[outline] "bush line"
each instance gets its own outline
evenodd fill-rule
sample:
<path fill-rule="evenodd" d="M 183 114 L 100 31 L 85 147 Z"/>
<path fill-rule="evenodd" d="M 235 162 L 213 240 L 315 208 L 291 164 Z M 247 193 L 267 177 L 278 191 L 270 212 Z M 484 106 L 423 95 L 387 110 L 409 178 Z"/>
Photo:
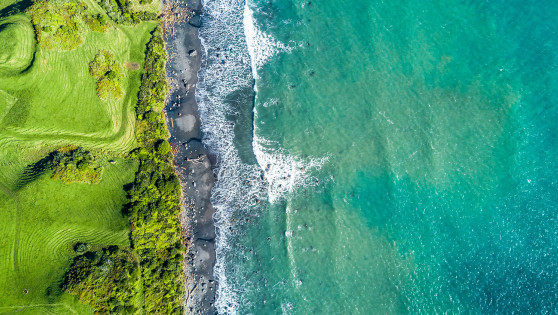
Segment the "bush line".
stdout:
<path fill-rule="evenodd" d="M 159 25 L 153 32 L 147 47 L 144 73 L 142 77 L 136 110 L 136 136 L 140 146 L 130 153 L 130 158 L 137 158 L 140 164 L 134 180 L 127 189 L 128 202 L 123 211 L 129 216 L 131 228 L 131 249 L 121 248 L 111 246 L 94 250 L 83 244 L 76 247 L 77 256 L 65 277 L 62 287 L 65 291 L 79 296 L 81 300 L 87 302 L 99 313 L 116 313 L 183 314 L 184 296 L 185 292 L 183 271 L 184 249 L 181 240 L 181 228 L 179 218 L 181 211 L 181 192 L 180 183 L 175 173 L 171 148 L 167 140 L 169 136 L 162 111 L 168 94 L 168 87 L 165 68 L 167 57 L 161 27 Z"/>
<path fill-rule="evenodd" d="M 128 191 L 130 201 L 127 208 L 133 228 L 131 235 L 133 249 L 140 255 L 145 301 L 145 311 L 149 313 L 182 314 L 185 290 L 183 273 L 184 247 L 181 241 L 181 228 L 179 217 L 181 210 L 181 191 L 180 184 L 173 165 L 173 154 L 168 140 L 169 136 L 162 111 L 168 94 L 168 87 L 165 68 L 167 57 L 161 26 L 157 26 L 148 44 L 145 62 L 145 71 L 142 77 L 136 110 L 137 122 L 136 136 L 140 147 L 132 152 L 132 156 L 139 157 L 140 165 L 133 184 Z"/>

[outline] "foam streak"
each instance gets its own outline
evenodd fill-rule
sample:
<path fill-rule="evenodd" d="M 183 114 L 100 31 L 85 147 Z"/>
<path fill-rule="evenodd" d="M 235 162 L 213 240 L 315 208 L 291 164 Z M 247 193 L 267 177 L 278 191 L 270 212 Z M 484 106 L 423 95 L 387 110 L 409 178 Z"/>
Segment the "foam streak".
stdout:
<path fill-rule="evenodd" d="M 277 53 L 290 49 L 257 29 L 252 12 L 243 0 L 205 0 L 200 37 L 204 51 L 196 94 L 202 123 L 204 142 L 217 157 L 216 171 L 219 179 L 214 186 L 212 194 L 212 203 L 215 209 L 215 224 L 217 232 L 216 247 L 217 260 L 214 271 L 215 277 L 218 281 L 216 307 L 220 314 L 234 314 L 238 313 L 240 293 L 243 289 L 240 284 L 236 284 L 233 275 L 232 266 L 226 263 L 225 258 L 233 249 L 230 242 L 234 236 L 235 219 L 254 212 L 258 206 L 258 200 L 268 200 L 273 203 L 284 197 L 296 187 L 302 187 L 309 178 L 306 172 L 320 165 L 320 160 L 312 160 L 308 166 L 306 162 L 273 149 L 270 142 L 255 134 L 253 145 L 258 164 L 254 165 L 243 163 L 234 144 L 234 123 L 227 118 L 235 111 L 225 100 L 233 92 L 252 87 L 258 70 Z"/>

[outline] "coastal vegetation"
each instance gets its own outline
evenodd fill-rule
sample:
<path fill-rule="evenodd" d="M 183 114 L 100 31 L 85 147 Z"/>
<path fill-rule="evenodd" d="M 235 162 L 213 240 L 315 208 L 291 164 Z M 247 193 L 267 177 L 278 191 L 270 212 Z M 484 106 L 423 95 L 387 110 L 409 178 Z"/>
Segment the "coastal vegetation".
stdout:
<path fill-rule="evenodd" d="M 138 102 L 136 108 L 136 116 L 138 124 L 136 137 L 141 146 L 146 149 L 153 149 L 155 145 L 163 139 L 167 139 L 169 135 L 165 125 L 162 110 L 167 96 L 168 86 L 165 76 L 166 53 L 160 27 L 154 33 L 152 38 L 148 44 L 145 65 L 145 71 L 142 77 L 142 82 L 138 96 Z"/>
<path fill-rule="evenodd" d="M 110 97 L 118 99 L 122 96 L 123 92 L 122 87 L 122 83 L 124 76 L 122 66 L 114 60 L 114 55 L 109 51 L 103 50 L 98 53 L 89 65 L 89 73 L 97 79 L 97 95 L 102 99 L 106 99 Z"/>
<path fill-rule="evenodd" d="M 72 266 L 66 274 L 62 289 L 69 293 L 78 295 L 81 301 L 85 301 L 94 308 L 97 313 L 133 314 L 138 311 L 137 302 L 140 298 L 139 294 L 141 287 L 141 279 L 139 275 L 139 266 L 137 254 L 128 249 L 122 249 L 117 246 L 108 246 L 110 247 L 85 252 L 74 258 Z M 79 244 L 75 248 L 77 254 L 84 247 L 90 247 L 85 244 Z"/>
<path fill-rule="evenodd" d="M 184 285 L 182 266 L 184 248 L 180 236 L 180 186 L 172 165 L 173 158 L 162 111 L 167 91 L 165 72 L 166 53 L 158 20 L 158 2 L 115 2 L 124 20 L 115 21 L 114 13 L 100 2 L 69 0 L 50 1 L 36 0 L 28 6 L 14 1 L 1 1 L 0 10 L 11 13 L 0 17 L 0 124 L 0 231 L 0 313 L 136 313 L 183 313 Z M 122 67 L 123 63 L 138 67 Z"/>
<path fill-rule="evenodd" d="M 53 171 L 52 178 L 61 180 L 65 183 L 79 182 L 92 184 L 100 181 L 103 169 L 102 167 L 97 165 L 95 158 L 91 153 L 80 148 L 67 147 L 58 150 L 51 154 L 51 162 Z"/>
<path fill-rule="evenodd" d="M 98 257 L 99 253 L 89 252 L 75 259 L 63 285 L 68 292 L 78 295 L 97 309 L 117 312 L 122 307 L 132 310 L 129 300 L 101 299 L 103 290 L 97 285 L 100 275 L 113 273 L 126 276 L 103 277 L 102 286 L 111 285 L 105 282 L 115 282 L 111 284 L 122 298 L 139 295 L 144 302 L 139 306 L 149 314 L 183 314 L 184 285 L 183 272 L 184 247 L 181 242 L 179 215 L 181 211 L 180 200 L 181 195 L 180 184 L 173 167 L 173 158 L 170 145 L 166 140 L 168 133 L 165 128 L 162 112 L 168 89 L 165 76 L 165 67 L 166 53 L 160 28 L 157 28 L 147 46 L 146 58 L 136 110 L 138 122 L 137 137 L 140 146 L 131 152 L 129 158 L 138 159 L 140 164 L 134 180 L 127 191 L 129 201 L 124 210 L 131 222 L 131 253 L 125 255 L 137 255 L 140 285 L 136 285 L 136 275 L 130 259 L 113 259 L 108 267 L 103 263 L 90 263 L 91 259 L 86 257 Z M 108 249 L 103 251 L 115 252 Z"/>
<path fill-rule="evenodd" d="M 158 12 L 150 8 L 140 8 L 146 4 L 150 4 L 154 0 L 141 0 L 137 1 L 129 0 L 98 0 L 99 5 L 104 9 L 109 17 L 115 22 L 119 24 L 130 25 L 136 24 L 143 21 L 158 20 Z"/>
<path fill-rule="evenodd" d="M 136 109 L 137 119 L 137 137 L 140 147 L 131 154 L 139 159 L 140 166 L 133 184 L 128 191 L 129 201 L 127 212 L 134 227 L 132 234 L 133 247 L 140 254 L 142 267 L 142 277 L 149 280 L 144 282 L 144 290 L 146 302 L 146 312 L 182 313 L 184 293 L 183 264 L 184 247 L 181 242 L 181 228 L 178 218 L 181 211 L 180 199 L 181 195 L 180 183 L 175 173 L 171 148 L 167 140 L 168 132 L 165 127 L 162 111 L 168 90 L 165 74 L 166 52 L 160 26 L 158 26 L 147 46 L 145 66 Z"/>

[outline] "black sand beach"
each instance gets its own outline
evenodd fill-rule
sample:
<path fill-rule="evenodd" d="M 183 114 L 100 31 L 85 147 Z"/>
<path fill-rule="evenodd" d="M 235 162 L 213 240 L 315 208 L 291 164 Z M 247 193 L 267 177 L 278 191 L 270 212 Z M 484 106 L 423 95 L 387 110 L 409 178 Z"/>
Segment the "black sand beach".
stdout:
<path fill-rule="evenodd" d="M 171 135 L 170 142 L 175 153 L 175 163 L 178 175 L 181 179 L 184 198 L 183 231 L 184 242 L 187 246 L 185 266 L 186 280 L 186 314 L 213 314 L 217 311 L 214 306 L 216 285 L 213 275 L 213 269 L 215 262 L 215 230 L 213 218 L 214 211 L 210 201 L 211 191 L 215 180 L 213 170 L 214 161 L 201 141 L 202 137 L 195 90 L 198 79 L 197 73 L 201 66 L 202 48 L 198 35 L 201 24 L 200 14 L 202 5 L 200 0 L 173 1 L 165 1 L 166 11 L 166 26 L 171 25 L 165 29 L 169 61 L 167 65 L 167 74 L 171 88 L 166 107 L 167 124 Z"/>

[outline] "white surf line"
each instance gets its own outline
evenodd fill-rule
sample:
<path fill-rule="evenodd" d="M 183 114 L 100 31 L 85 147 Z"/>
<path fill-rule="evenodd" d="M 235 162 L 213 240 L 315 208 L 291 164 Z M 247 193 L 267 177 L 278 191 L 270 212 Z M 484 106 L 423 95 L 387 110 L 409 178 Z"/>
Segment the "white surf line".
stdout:
<path fill-rule="evenodd" d="M 243 14 L 244 30 L 249 52 L 251 59 L 251 65 L 253 77 L 257 80 L 258 76 L 257 71 L 271 58 L 281 52 L 289 52 L 292 48 L 289 47 L 278 41 L 270 35 L 262 31 L 256 26 L 256 22 L 254 18 L 254 12 L 246 0 Z"/>
<path fill-rule="evenodd" d="M 204 52 L 202 59 L 202 66 L 198 74 L 199 82 L 196 89 L 196 97 L 202 122 L 201 126 L 204 137 L 203 141 L 218 159 L 216 167 L 218 179 L 213 189 L 211 201 L 215 209 L 216 243 L 216 263 L 214 269 L 214 276 L 218 283 L 215 306 L 220 314 L 237 314 L 243 288 L 231 278 L 234 266 L 226 260 L 232 257 L 232 251 L 237 249 L 230 243 L 236 230 L 235 217 L 247 217 L 254 214 L 255 200 L 268 200 L 275 203 L 297 188 L 310 183 L 310 176 L 305 174 L 314 167 L 308 165 L 302 160 L 264 147 L 266 140 L 261 137 L 254 137 L 253 145 L 257 160 L 257 165 L 243 163 L 235 146 L 234 122 L 227 118 L 236 111 L 227 104 L 226 100 L 233 92 L 253 87 L 254 77 L 257 81 L 257 71 L 277 53 L 291 51 L 288 47 L 258 29 L 248 3 L 243 0 L 204 0 L 203 26 L 200 30 L 200 38 Z M 263 173 L 267 180 L 261 179 Z"/>

